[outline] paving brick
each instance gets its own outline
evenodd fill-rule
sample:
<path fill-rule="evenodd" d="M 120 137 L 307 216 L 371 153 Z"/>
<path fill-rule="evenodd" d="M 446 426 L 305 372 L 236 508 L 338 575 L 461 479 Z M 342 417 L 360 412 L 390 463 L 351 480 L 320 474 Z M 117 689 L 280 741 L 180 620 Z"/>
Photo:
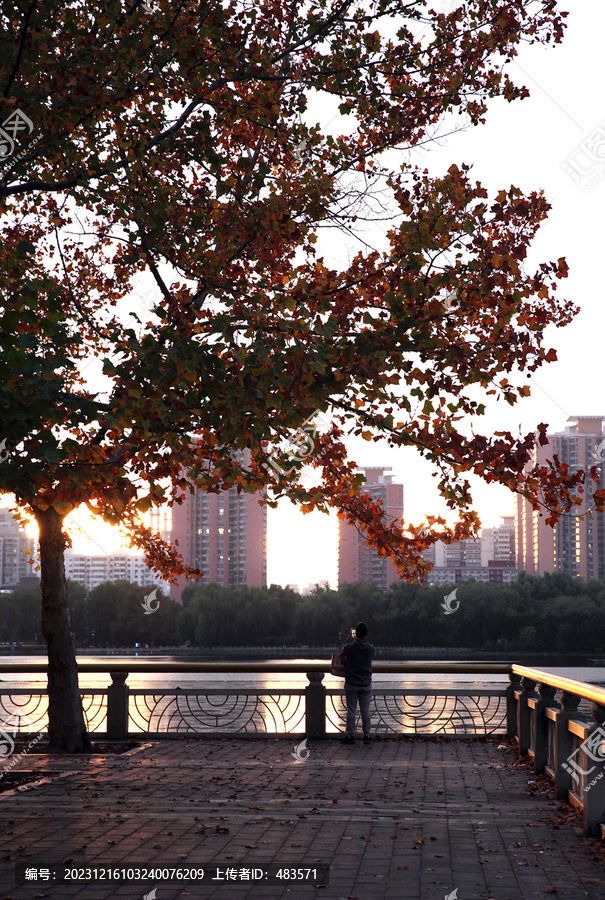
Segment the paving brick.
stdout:
<path fill-rule="evenodd" d="M 362 900 L 442 900 L 457 888 L 457 900 L 530 900 L 549 897 L 600 900 L 605 896 L 605 870 L 570 823 L 553 828 L 557 805 L 550 795 L 533 796 L 527 790 L 528 775 L 516 766 L 513 751 L 497 751 L 497 741 L 379 741 L 368 747 L 308 740 L 309 756 L 305 763 L 295 762 L 283 741 L 194 740 L 157 741 L 120 757 L 36 757 L 35 766 L 52 778 L 22 791 L 0 793 L 0 817 L 5 827 L 0 837 L 0 881 L 3 899 L 29 900 L 39 896 L 93 900 L 142 898 L 156 886 L 156 900 L 195 897 L 223 900 L 268 900 L 274 898 L 341 900 L 353 895 Z M 251 866 L 272 862 L 288 869 L 330 864 L 329 888 L 286 884 L 146 884 L 14 885 L 15 864 L 58 866 L 69 860 L 74 867 L 107 865 L 124 867 Z M 28 769 L 26 758 L 18 766 Z"/>

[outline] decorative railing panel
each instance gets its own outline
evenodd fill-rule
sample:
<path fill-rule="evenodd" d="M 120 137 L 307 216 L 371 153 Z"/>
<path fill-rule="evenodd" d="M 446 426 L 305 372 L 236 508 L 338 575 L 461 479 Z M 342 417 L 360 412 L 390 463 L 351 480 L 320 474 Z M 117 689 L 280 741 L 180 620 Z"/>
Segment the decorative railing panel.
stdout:
<path fill-rule="evenodd" d="M 12 688 L 9 692 L 0 691 L 0 730 L 22 734 L 37 733 L 46 733 L 48 726 L 48 692 L 43 689 L 36 690 Z M 97 690 L 93 692 L 82 690 L 81 694 L 85 720 L 88 732 L 96 733 L 105 731 L 107 718 L 107 690 Z"/>
<path fill-rule="evenodd" d="M 169 733 L 190 734 L 216 733 L 227 734 L 278 734 L 282 733 L 305 734 L 305 713 L 304 690 L 296 689 L 266 693 L 253 690 L 235 689 L 232 693 L 219 689 L 206 689 L 202 691 L 179 689 L 157 693 L 141 690 L 131 690 L 129 709 L 130 733 L 163 734 Z"/>
<path fill-rule="evenodd" d="M 372 731 L 378 734 L 428 734 L 473 735 L 500 734 L 506 733 L 506 692 L 486 689 L 475 689 L 473 693 L 453 691 L 446 694 L 442 691 L 427 689 L 407 689 L 403 691 L 374 691 L 371 703 Z M 326 705 L 327 731 L 345 731 L 346 705 L 343 691 L 327 690 Z"/>

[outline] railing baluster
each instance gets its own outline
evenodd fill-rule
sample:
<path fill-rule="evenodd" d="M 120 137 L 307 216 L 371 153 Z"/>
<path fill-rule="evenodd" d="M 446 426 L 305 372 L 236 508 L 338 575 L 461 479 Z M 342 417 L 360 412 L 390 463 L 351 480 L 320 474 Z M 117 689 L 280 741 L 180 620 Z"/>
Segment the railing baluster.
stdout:
<path fill-rule="evenodd" d="M 582 767 L 587 769 L 596 762 L 592 776 L 584 788 L 583 807 L 583 829 L 586 834 L 601 838 L 601 824 L 605 822 L 605 729 L 602 725 L 605 721 L 605 707 L 592 702 L 591 709 L 594 724 L 582 745 L 580 754 Z"/>
<path fill-rule="evenodd" d="M 326 692 L 325 686 L 321 683 L 324 677 L 324 673 L 320 672 L 308 672 L 306 674 L 310 683 L 305 689 L 305 702 L 306 706 L 305 719 L 306 724 L 305 727 L 307 737 L 322 738 L 326 738 L 326 706 L 325 702 Z"/>
<path fill-rule="evenodd" d="M 107 705 L 107 738 L 114 740 L 123 740 L 128 738 L 129 718 L 129 688 L 126 682 L 129 673 L 125 671 L 111 671 L 112 683 L 108 688 Z"/>
<path fill-rule="evenodd" d="M 539 686 L 540 699 L 533 703 L 533 724 L 534 743 L 533 747 L 534 757 L 534 773 L 543 774 L 547 761 L 548 751 L 548 720 L 545 714 L 546 708 L 560 708 L 560 704 L 555 700 L 556 688 L 542 682 Z"/>
<path fill-rule="evenodd" d="M 560 698 L 562 708 L 556 713 L 555 722 L 555 733 L 553 766 L 555 773 L 555 795 L 557 799 L 568 801 L 568 792 L 573 788 L 571 772 L 573 771 L 569 765 L 568 760 L 573 751 L 573 737 L 568 728 L 569 720 L 578 717 L 577 709 L 581 698 L 574 694 L 563 691 Z"/>
<path fill-rule="evenodd" d="M 521 676 L 513 672 L 509 672 L 509 679 L 510 683 L 506 689 L 507 728 L 507 736 L 509 739 L 517 736 L 517 705 L 516 692 L 520 690 L 521 680 Z"/>
<path fill-rule="evenodd" d="M 515 690 L 515 696 L 517 700 L 517 735 L 520 755 L 526 755 L 531 745 L 531 715 L 532 711 L 528 705 L 528 699 L 539 696 L 534 689 L 536 681 L 527 677 L 523 677 L 521 682 L 523 686 L 522 690 Z"/>

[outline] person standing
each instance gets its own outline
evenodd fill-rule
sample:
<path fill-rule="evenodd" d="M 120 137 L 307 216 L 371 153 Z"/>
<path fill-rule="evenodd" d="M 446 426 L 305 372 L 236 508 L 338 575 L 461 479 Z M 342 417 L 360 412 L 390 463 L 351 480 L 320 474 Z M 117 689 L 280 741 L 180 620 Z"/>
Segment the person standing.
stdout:
<path fill-rule="evenodd" d="M 345 671 L 345 694 L 347 706 L 346 736 L 341 742 L 348 744 L 355 744 L 355 726 L 357 703 L 359 703 L 365 744 L 369 744 L 371 740 L 370 735 L 371 726 L 370 705 L 372 693 L 372 660 L 375 654 L 375 647 L 368 641 L 368 626 L 363 622 L 359 622 L 356 627 L 354 640 L 345 644 L 340 653 Z"/>

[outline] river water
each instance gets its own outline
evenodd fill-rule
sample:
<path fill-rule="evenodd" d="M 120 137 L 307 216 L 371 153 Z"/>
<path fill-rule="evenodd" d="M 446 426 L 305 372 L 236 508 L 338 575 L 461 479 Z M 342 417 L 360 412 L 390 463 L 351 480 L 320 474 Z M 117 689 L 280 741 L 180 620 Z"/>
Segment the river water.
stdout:
<path fill-rule="evenodd" d="M 177 673 L 173 674 L 155 673 L 130 673 L 127 684 L 133 689 L 163 689 L 226 688 L 231 689 L 240 688 L 273 690 L 305 687 L 309 683 L 304 673 Z M 374 687 L 408 687 L 483 686 L 505 686 L 509 683 L 506 675 L 491 674 L 473 675 L 407 673 L 403 675 L 373 674 Z M 170 656 L 136 657 L 132 655 L 87 655 L 78 657 L 79 663 L 123 663 L 126 669 L 129 662 L 137 661 L 170 663 L 219 661 L 202 658 Z M 605 685 L 605 667 L 591 666 L 557 666 L 541 664 L 536 667 L 553 674 L 598 685 Z M 5 691 L 10 687 L 46 687 L 46 676 L 40 673 L 6 673 L 0 671 L 0 691 Z M 80 688 L 106 688 L 112 682 L 109 673 L 80 673 Z M 0 660 L 0 670 L 3 663 L 44 663 L 46 657 L 38 655 L 27 656 L 23 655 L 7 656 L 1 655 Z M 328 688 L 339 688 L 343 687 L 343 680 L 326 673 L 323 683 Z M 325 659 L 310 659 L 301 658 L 288 660 L 254 660 L 259 665 L 268 662 L 325 662 Z M 390 661 L 382 658 L 379 663 Z M 236 662 L 232 659 L 224 662 Z"/>

